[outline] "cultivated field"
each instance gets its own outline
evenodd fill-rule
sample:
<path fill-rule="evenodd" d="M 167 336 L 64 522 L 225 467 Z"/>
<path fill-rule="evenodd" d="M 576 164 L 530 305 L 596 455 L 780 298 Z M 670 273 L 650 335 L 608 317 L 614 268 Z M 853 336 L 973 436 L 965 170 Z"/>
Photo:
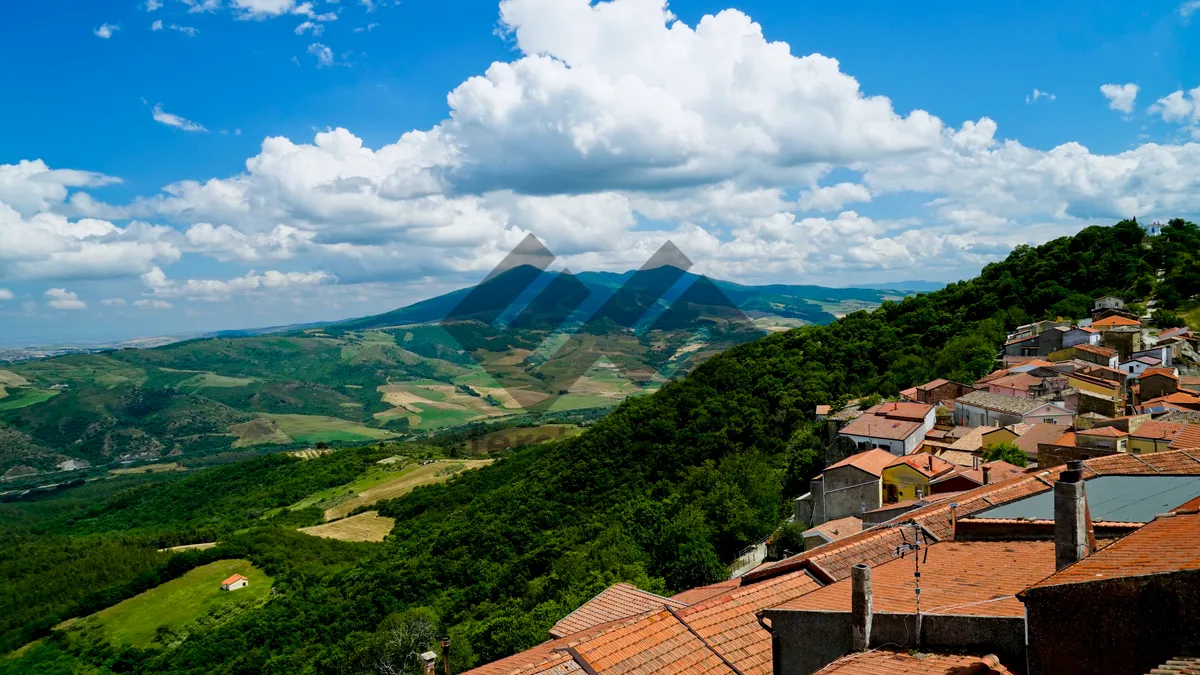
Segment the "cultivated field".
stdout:
<path fill-rule="evenodd" d="M 493 460 L 442 460 L 413 468 L 390 480 L 361 491 L 354 497 L 325 510 L 325 520 L 330 521 L 344 517 L 360 507 L 374 504 L 379 501 L 400 497 L 419 486 L 440 483 L 465 470 L 474 469 L 491 464 Z"/>
<path fill-rule="evenodd" d="M 575 425 L 567 424 L 548 424 L 532 427 L 518 427 L 502 429 L 465 442 L 463 447 L 475 454 L 485 454 L 492 451 L 498 451 L 513 447 L 530 444 L 538 444 L 570 437 L 582 433 L 583 429 Z"/>
<path fill-rule="evenodd" d="M 311 443 L 335 441 L 369 441 L 391 438 L 396 435 L 386 430 L 370 428 L 359 423 L 339 418 L 314 415 L 280 414 L 263 414 L 264 417 L 273 421 L 278 425 L 279 429 L 298 442 Z"/>
<path fill-rule="evenodd" d="M 246 610 L 258 605 L 268 597 L 273 580 L 246 560 L 221 560 L 193 569 L 182 576 L 69 625 L 70 630 L 79 629 L 90 623 L 98 623 L 115 644 L 128 644 L 144 649 L 151 646 L 158 626 L 166 626 L 177 632 L 186 632 L 189 624 L 201 619 L 219 621 L 219 617 Z M 251 584 L 246 588 L 231 592 L 219 590 L 221 581 L 236 573 L 246 576 Z"/>
<path fill-rule="evenodd" d="M 186 470 L 178 464 L 173 463 L 167 463 L 149 464 L 109 470 L 111 474 L 118 475 L 128 475 L 150 473 L 162 473 Z"/>
<path fill-rule="evenodd" d="M 473 396 L 459 389 L 455 385 L 429 380 L 380 385 L 377 389 L 382 396 L 382 401 L 394 408 L 375 414 L 380 419 L 408 418 L 410 429 L 431 429 L 456 425 L 487 418 L 508 415 L 513 409 L 492 405 L 482 397 L 491 392 L 474 389 L 482 396 Z M 504 401 L 502 397 L 496 396 L 497 400 Z"/>
<path fill-rule="evenodd" d="M 6 396 L 0 400 L 0 411 L 11 410 L 23 408 L 47 401 L 61 393 L 59 390 L 44 391 L 27 388 L 20 388 L 8 391 Z"/>
<path fill-rule="evenodd" d="M 229 432 L 236 436 L 237 440 L 232 444 L 233 449 L 264 444 L 284 444 L 292 442 L 292 438 L 282 431 L 276 421 L 266 418 L 260 418 L 246 422 L 232 425 Z"/>
<path fill-rule="evenodd" d="M 162 549 L 159 549 L 160 552 L 173 552 L 191 550 L 204 550 L 216 547 L 218 544 L 215 542 L 211 542 L 207 543 L 203 543 L 175 546 Z"/>
<path fill-rule="evenodd" d="M 326 454 L 332 453 L 333 449 L 318 449 L 311 448 L 303 450 L 285 453 L 291 456 L 299 458 L 303 460 L 312 460 Z"/>
<path fill-rule="evenodd" d="M 344 541 L 365 542 L 380 542 L 389 534 L 394 525 L 394 519 L 380 516 L 374 511 L 368 511 L 357 515 L 316 526 L 300 528 L 300 532 L 316 536 Z"/>

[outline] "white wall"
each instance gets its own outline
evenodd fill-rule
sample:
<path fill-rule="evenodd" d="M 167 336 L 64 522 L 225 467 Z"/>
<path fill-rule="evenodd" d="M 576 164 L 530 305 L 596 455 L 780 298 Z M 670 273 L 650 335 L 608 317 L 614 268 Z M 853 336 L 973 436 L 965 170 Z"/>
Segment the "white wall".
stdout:
<path fill-rule="evenodd" d="M 862 451 L 861 444 L 866 443 L 873 447 L 877 447 L 888 451 L 895 455 L 900 456 L 908 453 L 917 446 L 916 438 L 924 436 L 921 432 L 916 432 L 909 437 L 908 441 L 912 441 L 911 448 L 907 447 L 907 441 L 901 441 L 889 439 L 883 439 L 845 434 L 841 434 L 860 445 L 860 452 Z"/>

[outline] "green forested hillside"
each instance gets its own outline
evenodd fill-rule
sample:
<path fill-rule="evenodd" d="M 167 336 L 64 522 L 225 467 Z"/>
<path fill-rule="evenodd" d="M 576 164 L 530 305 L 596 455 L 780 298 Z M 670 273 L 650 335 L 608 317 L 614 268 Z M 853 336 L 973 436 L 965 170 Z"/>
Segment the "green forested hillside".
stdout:
<path fill-rule="evenodd" d="M 626 401 L 578 437 L 514 451 L 494 465 L 375 507 L 398 522 L 386 542 L 328 551 L 335 566 L 316 561 L 307 539 L 270 524 L 231 535 L 229 545 L 205 553 L 246 558 L 275 577 L 280 590 L 261 608 L 170 646 L 115 651 L 53 638 L 7 666 L 10 672 L 65 658 L 138 672 L 235 673 L 368 673 L 394 654 L 393 628 L 424 626 L 453 636 L 452 665 L 457 671 L 543 641 L 548 627 L 594 593 L 619 580 L 664 594 L 722 578 L 738 549 L 772 531 L 824 457 L 810 422 L 814 405 L 875 393 L 889 394 L 936 375 L 971 380 L 990 370 L 1007 329 L 1036 317 L 1083 314 L 1091 297 L 1108 292 L 1138 301 L 1164 289 L 1154 279 L 1161 268 L 1168 280 L 1195 274 L 1196 259 L 1178 241 L 1200 231 L 1183 222 L 1171 224 L 1169 238 L 1146 243 L 1136 223 L 1089 229 L 1039 247 L 1021 247 L 971 280 L 843 318 L 827 326 L 806 326 L 729 349 L 654 394 Z M 183 532 L 205 519 L 240 528 L 238 512 L 253 511 L 271 502 L 239 499 L 237 486 L 213 498 L 218 506 L 158 514 L 176 499 L 203 499 L 200 473 L 191 487 L 180 479 L 160 480 L 112 497 L 73 522 L 57 521 L 51 531 L 60 536 L 113 536 L 161 535 L 175 525 Z M 294 476 L 258 461 L 257 490 L 281 495 Z M 350 460 L 337 453 L 328 465 L 331 474 Z M 1187 309 L 1182 296 L 1170 302 Z"/>

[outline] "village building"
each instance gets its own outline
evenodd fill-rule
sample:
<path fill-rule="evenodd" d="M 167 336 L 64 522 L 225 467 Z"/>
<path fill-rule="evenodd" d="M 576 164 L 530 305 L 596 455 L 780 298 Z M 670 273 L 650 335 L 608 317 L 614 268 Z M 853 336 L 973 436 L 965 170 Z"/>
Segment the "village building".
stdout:
<path fill-rule="evenodd" d="M 1127 452 L 1129 433 L 1115 427 L 1105 426 L 1076 432 L 1076 443 L 1078 447 L 1096 450 L 1102 450 L 1110 452 Z"/>
<path fill-rule="evenodd" d="M 1052 402 L 1046 402 L 1022 415 L 1022 422 L 1032 425 L 1045 423 L 1061 425 L 1064 427 L 1069 426 L 1073 423 L 1074 414 L 1060 403 Z"/>
<path fill-rule="evenodd" d="M 1139 454 L 1168 451 L 1173 440 L 1189 425 L 1186 423 L 1176 422 L 1174 423 L 1154 420 L 1143 424 L 1129 435 L 1128 451 L 1132 454 Z"/>
<path fill-rule="evenodd" d="M 893 454 L 885 450 L 873 449 L 849 457 L 826 468 L 822 473 L 811 480 L 808 496 L 811 504 L 811 523 L 815 525 L 852 515 L 860 515 L 865 512 L 879 507 L 882 503 L 881 477 L 884 468 L 896 458 Z"/>
<path fill-rule="evenodd" d="M 858 533 L 863 530 L 863 520 L 858 516 L 849 516 L 829 521 L 813 527 L 803 532 L 804 551 L 808 551 L 820 546 L 837 541 Z"/>
<path fill-rule="evenodd" d="M 1145 370 L 1139 377 L 1140 395 L 1142 402 L 1163 397 L 1176 393 L 1179 389 L 1179 377 L 1177 369 L 1157 367 Z"/>
<path fill-rule="evenodd" d="M 1042 386 L 1043 379 L 1026 373 L 1015 373 L 991 380 L 985 383 L 983 388 L 991 393 L 1027 399 L 1037 397 Z"/>
<path fill-rule="evenodd" d="M 1073 347 L 1077 345 L 1084 344 L 1099 346 L 1101 339 L 1101 334 L 1099 330 L 1089 327 L 1074 326 L 1067 330 L 1063 335 L 1063 348 Z"/>
<path fill-rule="evenodd" d="M 927 383 L 902 391 L 901 396 L 907 400 L 920 403 L 935 404 L 945 401 L 951 401 L 976 389 L 974 387 L 943 379 L 937 379 Z"/>
<path fill-rule="evenodd" d="M 1178 378 L 1178 387 L 1181 389 L 1190 391 L 1200 393 L 1200 376 L 1190 375 L 1180 375 Z"/>
<path fill-rule="evenodd" d="M 1014 357 L 1036 357 L 1040 355 L 1040 338 L 1036 335 L 1027 335 L 1013 338 L 1007 341 L 1004 348 L 1004 352 L 1005 356 Z"/>
<path fill-rule="evenodd" d="M 1157 344 L 1133 353 L 1131 358 L 1136 359 L 1143 356 L 1155 358 L 1159 360 L 1161 366 L 1169 367 L 1174 365 L 1174 359 L 1175 355 L 1171 344 Z"/>
<path fill-rule="evenodd" d="M 221 582 L 220 590 L 225 591 L 235 591 L 247 587 L 249 584 L 249 579 L 241 574 L 234 574 Z"/>
<path fill-rule="evenodd" d="M 1132 376 L 1139 377 L 1148 369 L 1161 367 L 1163 363 L 1162 359 L 1152 356 L 1137 356 L 1131 360 L 1124 362 L 1119 365 L 1120 370 L 1127 373 Z"/>
<path fill-rule="evenodd" d="M 929 485 L 931 481 L 941 475 L 955 470 L 957 465 L 928 453 L 922 453 L 895 458 L 881 473 L 883 488 L 883 500 L 885 504 L 919 499 L 930 493 Z"/>
<path fill-rule="evenodd" d="M 913 453 L 924 439 L 926 433 L 935 427 L 936 413 L 933 405 L 913 402 L 889 402 L 874 406 L 839 430 L 839 435 L 853 441 L 861 451 L 879 447 L 897 456 Z"/>
<path fill-rule="evenodd" d="M 1122 360 L 1129 360 L 1134 353 L 1141 351 L 1143 347 L 1142 338 L 1142 329 L 1138 326 L 1118 326 L 1102 330 L 1102 344 L 1106 347 L 1116 350 Z"/>
<path fill-rule="evenodd" d="M 1123 397 L 1116 395 L 1102 395 L 1088 390 L 1071 388 L 1062 393 L 1064 404 L 1067 408 L 1075 411 L 1077 423 L 1081 415 L 1095 414 L 1105 418 L 1119 417 L 1124 411 L 1124 402 Z"/>
<path fill-rule="evenodd" d="M 961 397 L 955 401 L 954 421 L 956 425 L 972 427 L 987 426 L 1001 426 L 1021 422 L 1024 415 L 1040 405 L 1038 401 L 981 391 L 977 391 Z"/>
<path fill-rule="evenodd" d="M 1024 473 L 1024 469 L 1002 460 L 996 460 L 991 462 L 981 463 L 974 468 L 958 467 L 952 472 L 941 475 L 930 481 L 929 487 L 934 498 L 947 494 L 952 494 L 973 489 L 977 487 L 1005 480 L 1015 475 Z"/>
<path fill-rule="evenodd" d="M 1116 369 L 1119 364 L 1119 354 L 1117 350 L 1106 346 L 1098 346 L 1087 344 L 1079 344 L 1071 348 L 1072 355 L 1067 358 L 1074 358 L 1107 367 Z"/>

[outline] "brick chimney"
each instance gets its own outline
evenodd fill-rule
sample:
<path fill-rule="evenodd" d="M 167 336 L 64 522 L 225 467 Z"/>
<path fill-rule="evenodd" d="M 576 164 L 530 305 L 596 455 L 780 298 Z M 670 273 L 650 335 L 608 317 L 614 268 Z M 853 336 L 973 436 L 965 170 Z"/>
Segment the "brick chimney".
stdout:
<path fill-rule="evenodd" d="M 982 485 L 988 485 L 990 481 L 989 476 L 990 469 L 985 464 L 982 468 Z"/>
<path fill-rule="evenodd" d="M 1054 510 L 1055 520 L 1054 533 L 1056 570 L 1061 570 L 1085 557 L 1089 551 L 1087 529 L 1087 507 L 1083 476 L 1083 462 L 1078 460 L 1070 460 L 1054 486 Z"/>
<path fill-rule="evenodd" d="M 851 567 L 852 593 L 851 611 L 852 615 L 852 645 L 853 651 L 865 651 L 869 648 L 872 624 L 872 616 L 873 596 L 871 582 L 871 569 L 867 564 L 859 563 Z"/>

